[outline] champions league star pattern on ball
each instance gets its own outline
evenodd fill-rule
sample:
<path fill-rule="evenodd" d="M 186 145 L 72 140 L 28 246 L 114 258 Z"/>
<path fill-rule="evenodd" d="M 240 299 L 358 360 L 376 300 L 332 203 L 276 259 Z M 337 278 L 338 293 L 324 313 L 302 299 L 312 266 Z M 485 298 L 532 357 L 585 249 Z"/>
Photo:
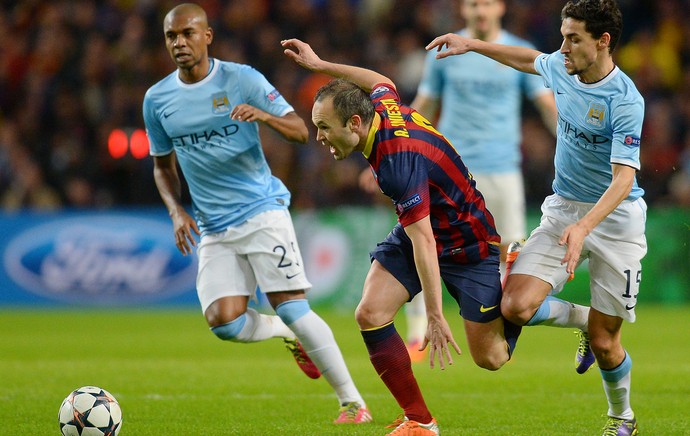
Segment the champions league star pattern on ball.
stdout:
<path fill-rule="evenodd" d="M 122 413 L 119 403 L 112 394 L 101 388 L 93 386 L 84 386 L 70 393 L 63 401 L 60 407 L 58 417 L 61 434 L 65 436 L 117 436 L 122 426 Z"/>

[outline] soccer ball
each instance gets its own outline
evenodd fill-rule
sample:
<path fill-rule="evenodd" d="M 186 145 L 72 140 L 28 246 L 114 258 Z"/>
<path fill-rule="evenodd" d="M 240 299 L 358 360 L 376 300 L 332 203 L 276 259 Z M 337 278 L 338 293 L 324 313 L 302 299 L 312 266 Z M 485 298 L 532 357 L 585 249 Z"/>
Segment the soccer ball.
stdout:
<path fill-rule="evenodd" d="M 105 390 L 94 386 L 84 386 L 70 393 L 63 401 L 60 407 L 58 417 L 61 434 L 65 436 L 116 436 L 119 432 L 122 425 L 122 414 L 120 406 L 115 397 Z"/>

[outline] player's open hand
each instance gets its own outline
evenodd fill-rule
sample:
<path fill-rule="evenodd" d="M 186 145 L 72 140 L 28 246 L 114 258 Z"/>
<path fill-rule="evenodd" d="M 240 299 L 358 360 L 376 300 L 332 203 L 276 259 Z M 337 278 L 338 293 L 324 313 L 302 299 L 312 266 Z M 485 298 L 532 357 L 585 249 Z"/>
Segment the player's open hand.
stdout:
<path fill-rule="evenodd" d="M 194 233 L 198 236 L 200 232 L 194 219 L 187 213 L 183 209 L 172 214 L 171 216 L 173 223 L 175 242 L 178 249 L 185 256 L 192 253 L 192 247 L 196 246 L 196 240 L 192 233 Z"/>
<path fill-rule="evenodd" d="M 245 103 L 243 103 L 234 107 L 230 115 L 230 119 L 246 122 L 251 122 L 258 121 L 265 122 L 268 115 L 267 113 L 255 107 Z"/>
<path fill-rule="evenodd" d="M 428 51 L 436 48 L 438 52 L 435 59 L 441 59 L 453 55 L 460 55 L 470 51 L 470 44 L 472 40 L 453 33 L 450 33 L 437 37 L 424 48 Z M 442 52 L 444 45 L 448 49 Z"/>
<path fill-rule="evenodd" d="M 566 227 L 563 232 L 559 241 L 559 245 L 566 245 L 566 251 L 565 255 L 561 261 L 561 264 L 566 264 L 566 270 L 569 274 L 573 274 L 579 261 L 585 237 L 588 235 L 589 231 L 577 222 Z"/>
<path fill-rule="evenodd" d="M 299 65 L 310 70 L 315 70 L 318 64 L 321 60 L 316 54 L 310 46 L 310 45 L 298 39 L 294 38 L 292 39 L 282 40 L 281 45 L 285 48 L 284 52 L 289 58 L 293 60 Z"/>
<path fill-rule="evenodd" d="M 454 348 L 458 355 L 462 354 L 461 349 L 455 341 L 449 326 L 442 314 L 439 318 L 435 317 L 429 316 L 427 330 L 422 350 L 428 345 L 429 349 L 430 366 L 433 370 L 437 356 L 441 370 L 445 370 L 445 364 L 453 365 L 453 361 L 449 344 Z"/>

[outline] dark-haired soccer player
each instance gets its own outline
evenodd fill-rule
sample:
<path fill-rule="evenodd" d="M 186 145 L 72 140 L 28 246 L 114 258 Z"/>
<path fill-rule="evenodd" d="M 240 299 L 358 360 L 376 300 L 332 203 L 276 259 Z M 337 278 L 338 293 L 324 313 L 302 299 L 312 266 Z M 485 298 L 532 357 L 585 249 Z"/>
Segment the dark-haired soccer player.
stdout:
<path fill-rule="evenodd" d="M 371 253 L 372 265 L 365 281 L 362 298 L 356 310 L 356 318 L 374 368 L 404 411 L 404 420 L 394 423 L 393 435 L 438 435 L 438 425 L 427 407 L 412 371 L 410 359 L 404 343 L 393 323 L 394 316 L 404 304 L 417 294 L 423 291 L 428 321 L 425 344 L 430 346 L 430 364 L 433 369 L 437 357 L 442 369 L 453 362 L 449 345 L 460 352 L 442 312 L 441 301 L 441 277 L 461 308 L 470 354 L 479 366 L 492 370 L 500 368 L 509 358 L 519 334 L 519 328 L 503 321 L 500 312 L 501 290 L 499 270 L 499 236 L 481 195 L 456 150 L 421 114 L 402 104 L 393 82 L 379 73 L 361 68 L 327 62 L 319 58 L 307 44 L 295 38 L 281 42 L 287 55 L 304 68 L 342 78 L 321 87 L 315 97 L 311 118 L 318 130 L 316 139 L 329 149 L 336 160 L 346 159 L 352 152 L 360 152 L 368 159 L 382 191 L 393 200 L 400 221 L 387 237 Z"/>
<path fill-rule="evenodd" d="M 636 172 L 640 167 L 640 140 L 644 114 L 644 101 L 634 84 L 614 63 L 612 53 L 621 35 L 622 15 L 615 0 L 572 0 L 561 11 L 563 43 L 559 51 L 548 54 L 525 48 L 505 46 L 448 34 L 434 39 L 426 48 L 449 48 L 437 54 L 438 58 L 474 51 L 525 72 L 541 75 L 547 85 L 554 90 L 559 117 L 555 161 L 554 194 L 544 199 L 541 224 L 532 234 L 518 257 L 507 280 L 501 309 L 506 318 L 520 325 L 542 318 L 543 301 L 553 288 L 559 289 L 581 261 L 589 258 L 591 305 L 588 328 L 591 348 L 599 366 L 608 403 L 608 420 L 603 431 L 604 435 L 628 436 L 637 434 L 637 422 L 630 404 L 631 358 L 620 343 L 622 320 L 634 322 L 636 301 L 641 277 L 641 260 L 646 253 L 645 223 L 646 205 L 642 197 L 644 192 L 636 183 Z"/>
<path fill-rule="evenodd" d="M 523 99 L 529 99 L 541 115 L 546 127 L 555 134 L 557 115 L 553 93 L 545 87 L 540 77 L 516 71 L 478 54 L 439 60 L 429 51 L 424 64 L 424 73 L 411 106 L 430 120 L 438 119 L 438 129 L 458 150 L 473 175 L 490 211 L 494 217 L 497 229 L 501 237 L 501 272 L 505 272 L 507 251 L 511 242 L 524 240 L 527 235 L 525 195 L 521 163 L 521 124 Z M 505 0 L 459 0 L 461 16 L 466 27 L 454 33 L 469 37 L 503 44 L 529 47 L 533 45 L 504 29 L 501 22 L 507 7 Z M 407 347 L 414 361 L 424 354 L 417 350 L 423 341 L 426 319 L 422 298 L 417 297 L 405 306 L 408 330 Z M 555 301 L 551 304 L 567 304 Z"/>
<path fill-rule="evenodd" d="M 197 290 L 203 313 L 212 332 L 220 339 L 240 343 L 250 343 L 276 337 L 283 338 L 302 369 L 313 379 L 322 375 L 334 390 L 341 406 L 336 424 L 357 424 L 371 421 L 371 416 L 352 379 L 330 328 L 311 308 L 305 294 L 311 285 L 306 276 L 289 211 L 290 194 L 282 182 L 272 175 L 261 147 L 259 123 L 267 125 L 287 141 L 305 142 L 308 135 L 306 125 L 280 93 L 256 70 L 248 66 L 210 58 L 207 52 L 214 36 L 205 11 L 196 4 L 184 3 L 176 6 L 165 16 L 163 26 L 166 48 L 178 68 L 147 91 L 142 107 L 154 163 L 154 179 L 172 220 L 177 247 L 186 256 L 196 244 L 195 235 L 202 235 L 197 250 L 199 258 Z M 264 315 L 248 307 L 249 299 L 254 297 L 258 284 L 278 316 Z M 178 163 L 189 185 L 196 220 L 189 215 L 181 203 L 180 180 L 177 169 Z"/>

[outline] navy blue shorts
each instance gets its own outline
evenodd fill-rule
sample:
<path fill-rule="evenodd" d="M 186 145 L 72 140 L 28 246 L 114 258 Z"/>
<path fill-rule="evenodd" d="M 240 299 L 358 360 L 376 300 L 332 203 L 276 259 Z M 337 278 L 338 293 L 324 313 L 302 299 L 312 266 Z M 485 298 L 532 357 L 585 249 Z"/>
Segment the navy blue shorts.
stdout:
<path fill-rule="evenodd" d="M 490 256 L 476 263 L 462 264 L 449 259 L 439 258 L 439 262 L 441 277 L 448 291 L 458 304 L 461 316 L 467 320 L 482 323 L 489 322 L 501 316 L 500 307 L 502 292 L 499 268 L 500 256 L 499 248 L 492 246 Z M 401 226 L 397 225 L 384 241 L 378 244 L 374 250 L 370 252 L 371 261 L 375 259 L 399 281 L 406 289 L 410 295 L 410 300 L 422 290 L 414 260 L 412 243 Z"/>

